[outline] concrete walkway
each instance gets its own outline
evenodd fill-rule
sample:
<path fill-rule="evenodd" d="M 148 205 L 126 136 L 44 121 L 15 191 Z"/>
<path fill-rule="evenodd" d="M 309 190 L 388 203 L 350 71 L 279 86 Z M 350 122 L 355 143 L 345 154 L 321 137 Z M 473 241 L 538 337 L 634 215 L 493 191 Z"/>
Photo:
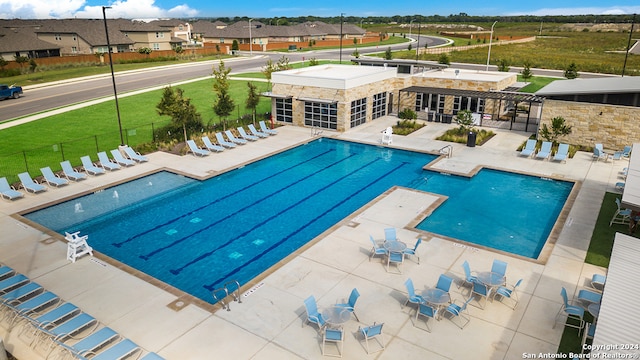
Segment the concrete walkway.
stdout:
<path fill-rule="evenodd" d="M 571 296 L 585 286 L 593 273 L 606 271 L 584 263 L 586 252 L 605 191 L 613 191 L 618 173 L 628 162 L 593 162 L 590 153 L 580 152 L 563 164 L 518 157 L 515 150 L 530 134 L 497 130 L 497 135 L 484 145 L 472 148 L 453 143 L 453 157 L 441 159 L 432 167 L 464 174 L 484 165 L 552 177 L 561 177 L 581 182 L 581 188 L 545 264 L 524 260 L 435 237 L 427 239 L 419 249 L 420 265 L 408 258 L 402 266 L 402 275 L 388 273 L 378 259 L 369 261 L 369 233 L 380 238 L 385 227 L 397 227 L 401 239 L 412 245 L 419 234 L 408 226 L 430 200 L 430 196 L 401 188 L 390 189 L 369 204 L 337 224 L 243 291 L 242 304 L 231 303 L 232 311 L 215 311 L 170 288 L 155 286 L 98 254 L 70 263 L 65 259 L 66 244 L 60 238 L 26 225 L 12 214 L 77 194 L 93 191 L 159 169 L 168 169 L 204 178 L 312 139 L 310 129 L 286 126 L 278 129 L 279 135 L 204 158 L 156 153 L 149 155 L 149 162 L 19 200 L 0 203 L 0 261 L 16 269 L 135 342 L 148 351 L 154 351 L 168 359 L 209 359 L 213 357 L 240 359 L 320 359 L 322 338 L 314 326 L 303 326 L 305 315 L 303 300 L 313 294 L 322 309 L 347 296 L 354 286 L 362 293 L 356 307 L 360 323 L 353 318 L 345 324 L 344 358 L 396 359 L 406 357 L 425 359 L 521 359 L 523 353 L 556 353 L 563 327 L 552 328 L 560 304 L 560 287 L 565 286 Z M 405 279 L 411 278 L 419 292 L 426 287 L 434 286 L 440 274 L 446 273 L 459 279 L 463 277 L 462 262 L 469 261 L 473 270 L 489 270 L 494 257 L 508 262 L 507 281 L 513 283 L 522 277 L 519 306 L 512 310 L 496 301 L 482 309 L 470 307 L 470 324 L 462 330 L 446 319 L 432 322 L 431 334 L 413 326 L 413 308 L 400 306 L 406 300 Z M 408 136 L 394 136 L 393 147 L 433 152 L 451 144 L 433 140 L 451 124 L 429 123 L 426 127 Z M 325 131 L 322 135 L 379 145 L 382 130 L 396 122 L 395 117 L 386 117 L 341 134 Z M 386 350 L 368 356 L 357 333 L 359 326 L 369 325 L 384 322 Z M 4 322 L 0 329 L 6 348 L 20 359 L 43 359 L 42 352 L 31 350 L 15 329 L 9 333 Z M 452 296 L 459 303 L 468 296 L 468 288 L 452 286 Z"/>

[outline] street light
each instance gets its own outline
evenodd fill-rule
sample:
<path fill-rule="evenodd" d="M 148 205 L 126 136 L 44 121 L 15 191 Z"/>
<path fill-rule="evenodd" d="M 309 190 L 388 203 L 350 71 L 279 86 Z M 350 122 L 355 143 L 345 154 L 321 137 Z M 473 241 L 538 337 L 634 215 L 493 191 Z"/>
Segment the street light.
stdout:
<path fill-rule="evenodd" d="M 410 21 L 410 28 L 409 37 L 411 37 L 412 27 L 412 23 L 416 20 L 414 19 Z"/>
<path fill-rule="evenodd" d="M 107 23 L 106 18 L 106 9 L 111 9 L 111 7 L 102 6 L 103 18 L 107 45 L 108 51 L 109 61 L 111 73 L 113 88 L 115 102 L 120 136 L 121 146 L 125 146 L 124 141 L 119 108 L 117 93 L 115 78 L 113 66 L 112 55 L 111 47 L 109 39 Z"/>
<path fill-rule="evenodd" d="M 341 65 L 342 61 L 342 47 L 343 29 L 343 16 L 346 14 L 342 13 L 340 15 L 340 51 L 339 62 Z"/>
<path fill-rule="evenodd" d="M 419 56 L 420 41 L 420 37 L 421 23 L 419 23 L 419 27 L 418 38 L 416 48 L 416 61 L 418 60 Z"/>
<path fill-rule="evenodd" d="M 250 56 L 252 56 L 252 36 L 251 27 L 252 29 L 251 22 L 255 19 L 249 19 L 249 32 L 250 48 Z"/>
<path fill-rule="evenodd" d="M 491 48 L 492 41 L 494 28 L 495 24 L 499 21 L 494 21 L 494 22 L 491 27 L 490 41 L 488 50 L 488 54 L 486 66 L 486 71 L 488 71 L 490 58 Z"/>

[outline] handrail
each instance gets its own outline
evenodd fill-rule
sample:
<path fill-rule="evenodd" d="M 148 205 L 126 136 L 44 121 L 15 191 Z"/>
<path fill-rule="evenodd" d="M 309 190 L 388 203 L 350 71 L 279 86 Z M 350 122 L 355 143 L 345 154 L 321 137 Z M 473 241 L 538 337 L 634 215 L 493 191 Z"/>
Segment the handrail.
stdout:
<path fill-rule="evenodd" d="M 439 149 L 439 153 L 444 154 L 446 154 L 447 158 L 448 158 L 452 157 L 453 153 L 453 146 L 451 145 L 447 145 Z"/>
<path fill-rule="evenodd" d="M 239 302 L 237 303 L 242 303 L 240 296 L 240 285 L 238 281 L 236 280 L 231 280 L 224 284 L 224 287 L 228 294 L 232 296 L 235 299 L 233 300 Z M 235 289 L 234 289 L 230 291 L 230 289 L 229 285 L 235 285 Z"/>
<path fill-rule="evenodd" d="M 227 290 L 226 287 L 222 287 L 224 288 L 213 289 L 212 294 L 213 298 L 222 305 L 222 308 L 227 310 L 227 312 L 231 310 L 229 305 L 226 301 L 225 303 L 225 298 L 229 295 Z"/>

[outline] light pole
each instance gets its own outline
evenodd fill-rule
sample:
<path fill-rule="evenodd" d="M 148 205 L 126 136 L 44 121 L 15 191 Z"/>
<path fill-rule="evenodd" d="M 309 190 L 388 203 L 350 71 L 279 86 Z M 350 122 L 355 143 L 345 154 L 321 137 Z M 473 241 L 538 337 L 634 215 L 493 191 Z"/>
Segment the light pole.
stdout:
<path fill-rule="evenodd" d="M 361 19 L 360 22 L 360 27 L 363 28 L 362 22 L 363 24 L 364 19 Z"/>
<path fill-rule="evenodd" d="M 343 29 L 343 19 L 344 13 L 341 13 L 340 16 L 340 49 L 339 62 L 341 65 L 342 61 L 342 47 Z"/>
<path fill-rule="evenodd" d="M 412 31 L 412 23 L 416 20 L 414 19 L 410 21 L 410 26 L 409 37 L 411 37 Z"/>
<path fill-rule="evenodd" d="M 494 28 L 495 24 L 499 21 L 494 21 L 494 22 L 491 27 L 490 41 L 488 50 L 488 54 L 486 66 L 486 71 L 488 71 L 489 63 L 490 59 L 491 47 L 493 35 Z"/>
<path fill-rule="evenodd" d="M 417 44 L 416 49 L 416 61 L 418 60 L 419 56 L 420 38 L 421 23 L 419 23 L 419 28 Z"/>
<path fill-rule="evenodd" d="M 622 70 L 622 77 L 624 77 L 627 62 L 627 58 L 629 53 L 632 36 L 634 30 L 635 18 L 636 14 L 633 14 L 632 22 L 631 27 L 630 33 L 626 50 L 625 57 Z"/>
<path fill-rule="evenodd" d="M 105 30 L 106 39 L 108 51 L 109 61 L 111 73 L 113 88 L 115 102 L 118 122 L 121 144 L 121 146 L 125 146 L 124 141 L 120 115 L 119 108 L 117 93 L 115 78 L 113 66 L 112 56 L 112 52 L 109 39 L 107 23 L 106 18 L 106 9 L 110 9 L 111 7 L 102 6 L 103 18 Z"/>
<path fill-rule="evenodd" d="M 252 56 L 252 36 L 251 27 L 252 29 L 251 22 L 255 19 L 249 19 L 249 32 L 250 48 L 250 56 Z"/>

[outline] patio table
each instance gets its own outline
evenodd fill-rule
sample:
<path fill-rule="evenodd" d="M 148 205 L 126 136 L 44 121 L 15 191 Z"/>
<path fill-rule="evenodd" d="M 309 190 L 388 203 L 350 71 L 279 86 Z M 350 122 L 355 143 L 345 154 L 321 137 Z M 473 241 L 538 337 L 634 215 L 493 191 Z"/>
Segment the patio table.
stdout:
<path fill-rule="evenodd" d="M 331 306 L 324 309 L 322 313 L 323 318 L 325 319 L 326 323 L 333 327 L 339 327 L 343 324 L 347 322 L 350 318 L 351 313 L 349 311 L 342 307 L 335 306 Z"/>

